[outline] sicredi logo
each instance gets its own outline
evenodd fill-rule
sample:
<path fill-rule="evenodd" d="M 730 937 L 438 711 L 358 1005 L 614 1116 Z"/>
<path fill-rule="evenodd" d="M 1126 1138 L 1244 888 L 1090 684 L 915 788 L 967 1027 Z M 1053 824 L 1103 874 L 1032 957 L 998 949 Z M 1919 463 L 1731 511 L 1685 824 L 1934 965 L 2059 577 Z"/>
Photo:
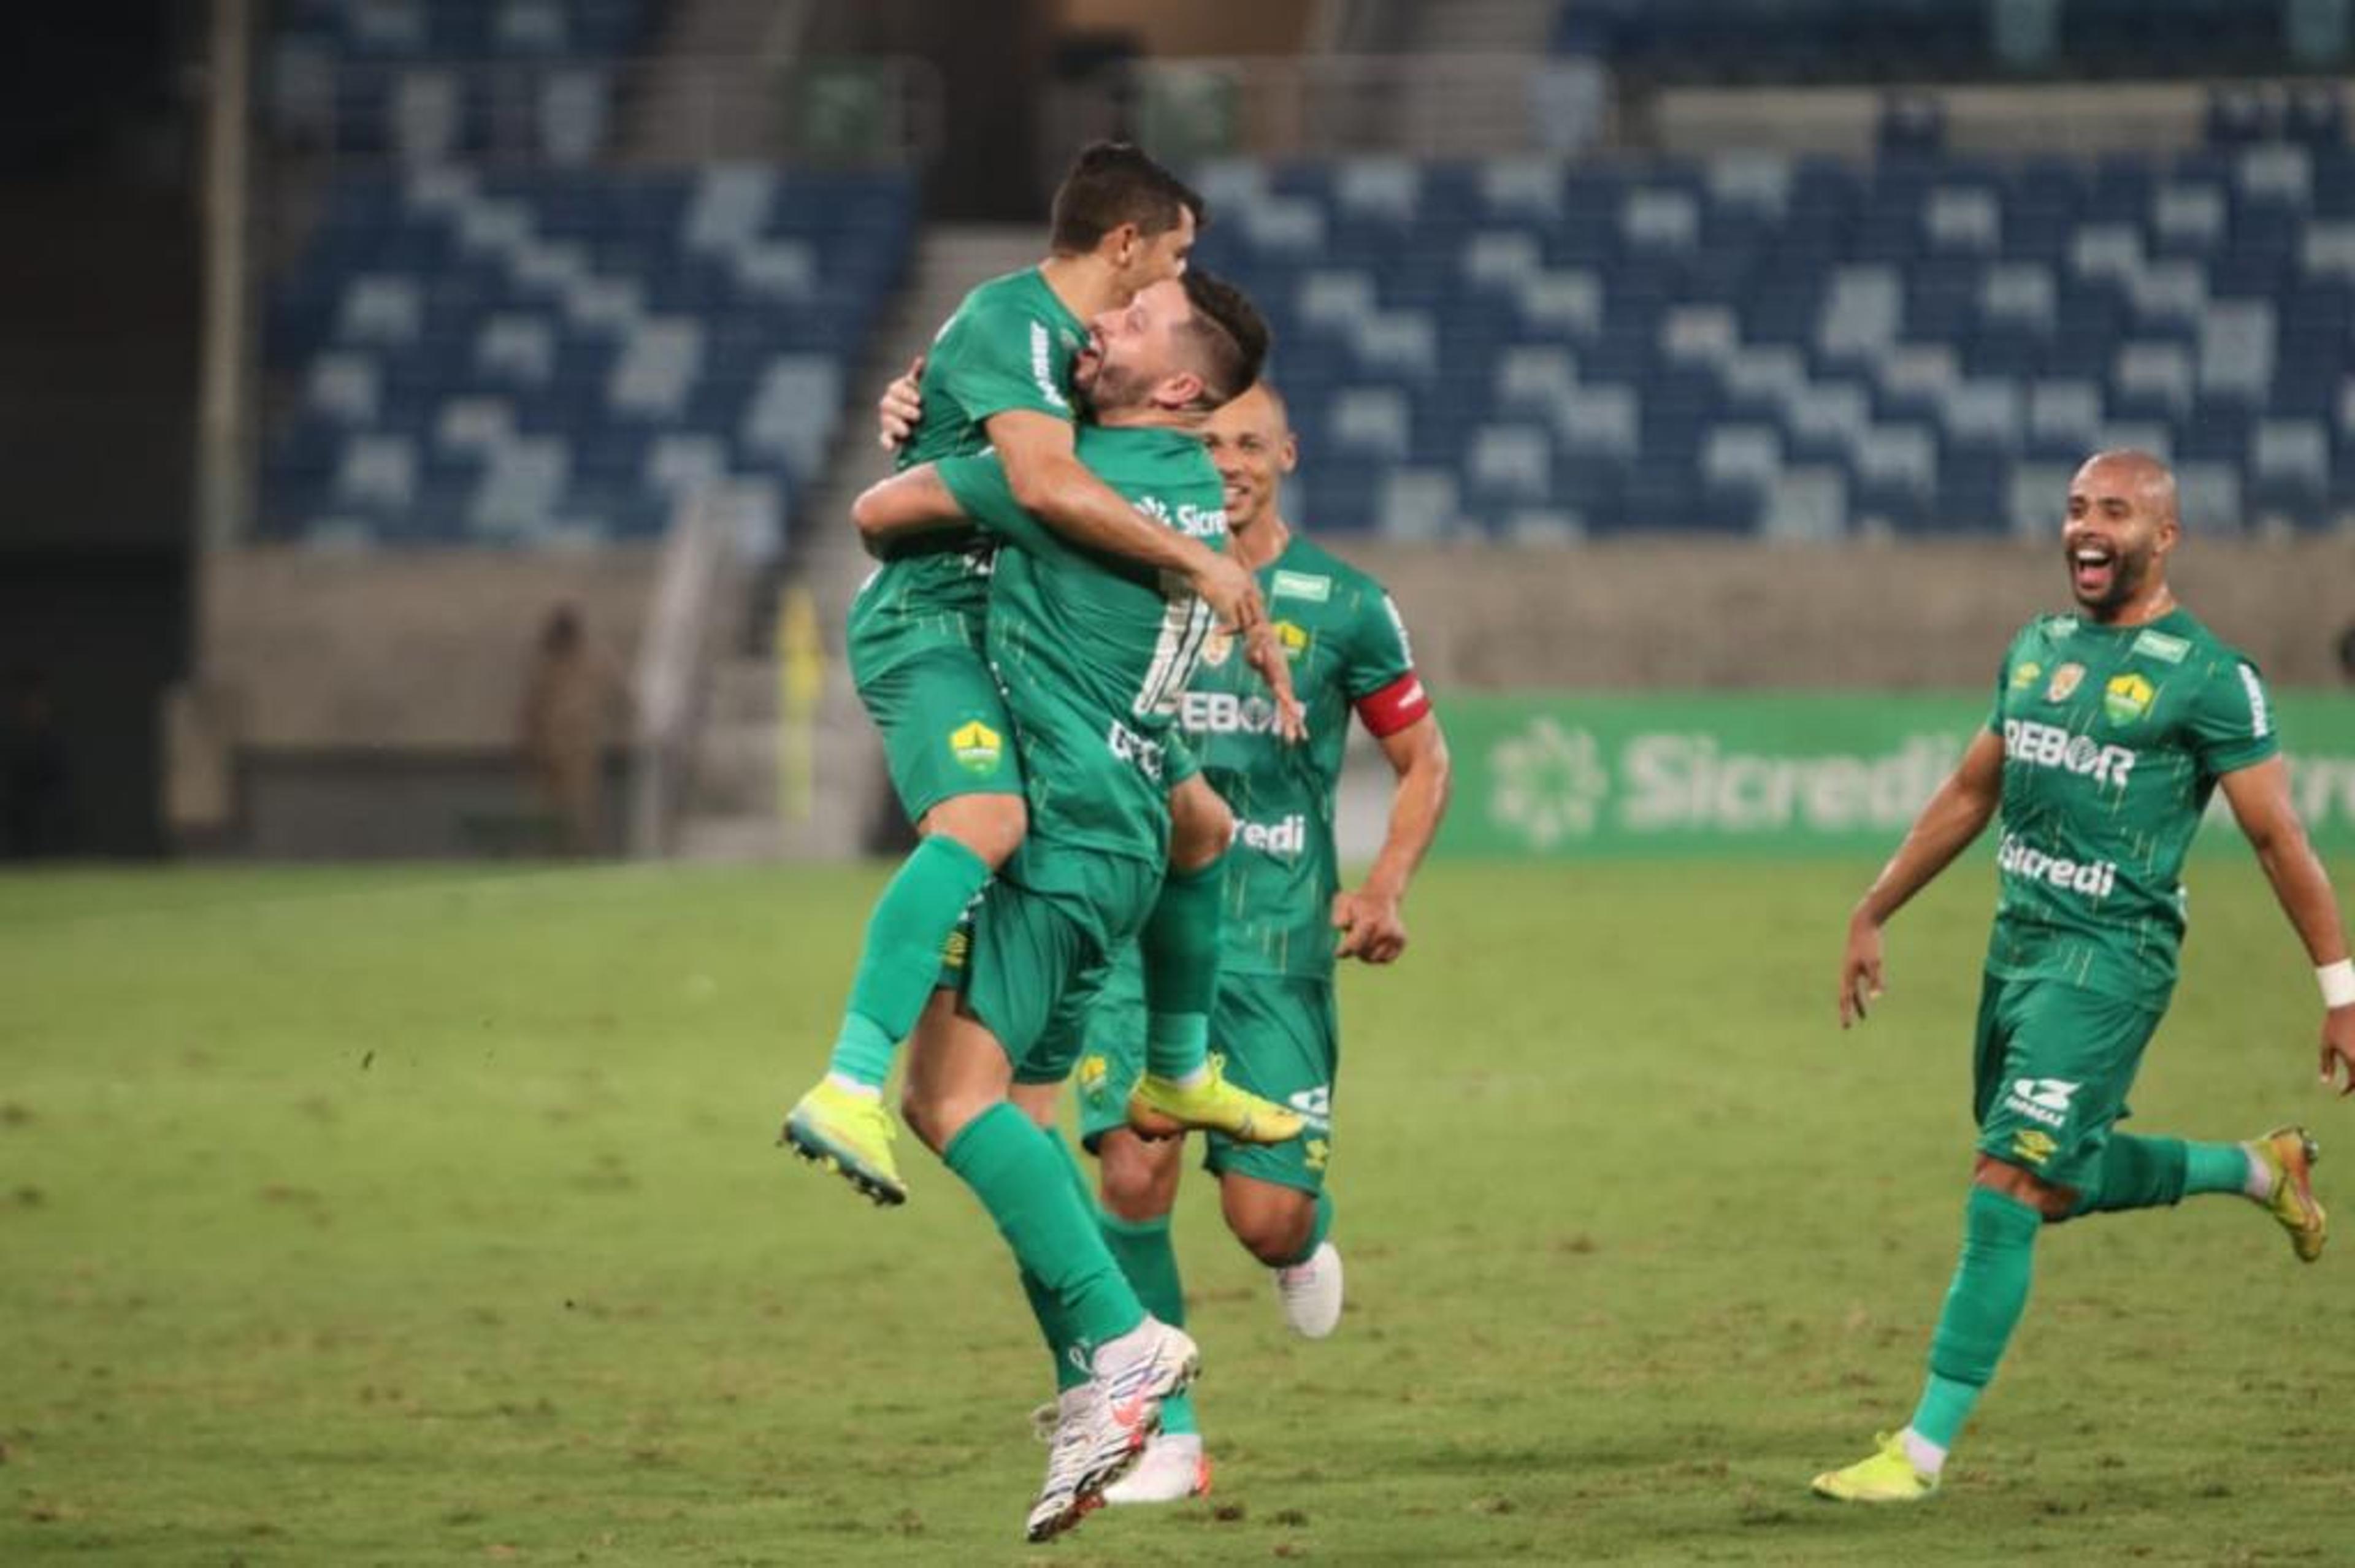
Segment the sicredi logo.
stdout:
<path fill-rule="evenodd" d="M 2107 861 L 2080 861 L 2031 847 L 2014 834 L 2006 833 L 2000 842 L 1998 856 L 1998 868 L 2004 874 L 2095 899 L 2105 897 L 2115 890 L 2116 864 Z"/>
<path fill-rule="evenodd" d="M 2101 742 L 2054 725 L 2035 721 L 2006 719 L 2002 729 L 2006 759 L 2036 767 L 2060 769 L 2080 776 L 2092 776 L 2096 782 L 2123 787 L 2137 759 L 2132 749 Z"/>
<path fill-rule="evenodd" d="M 1238 821 L 1234 838 L 1247 848 L 1283 858 L 1297 858 L 1307 847 L 1307 830 L 1305 814 L 1292 814 L 1274 823 Z"/>

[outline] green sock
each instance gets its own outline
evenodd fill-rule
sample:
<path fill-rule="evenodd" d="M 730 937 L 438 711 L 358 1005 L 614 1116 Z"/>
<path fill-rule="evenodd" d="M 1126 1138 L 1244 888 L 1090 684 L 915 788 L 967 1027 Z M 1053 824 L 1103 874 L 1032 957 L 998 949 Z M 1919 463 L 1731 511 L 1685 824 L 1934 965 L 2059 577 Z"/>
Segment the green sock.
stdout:
<path fill-rule="evenodd" d="M 1059 1394 L 1087 1381 L 1091 1372 L 1089 1351 L 1053 1295 L 1027 1267 L 1021 1271 L 1022 1284 L 1051 1357 Z M 1041 1129 L 1063 1172 L 1065 1179 L 1081 1201 L 1083 1211 L 1092 1218 L 1096 1213 L 1095 1199 L 1065 1140 L 1056 1129 Z"/>
<path fill-rule="evenodd" d="M 2114 1134 L 2103 1151 L 2101 1166 L 2089 1189 L 2083 1191 L 2072 1213 L 2113 1212 L 2177 1204 L 2186 1193 L 2189 1172 L 2189 1147 L 2180 1139 Z M 2245 1162 L 2234 1146 L 2235 1174 L 2232 1188 L 2237 1190 L 2245 1173 Z"/>
<path fill-rule="evenodd" d="M 1145 1311 L 1106 1248 L 1089 1213 L 1079 1206 L 1051 1140 L 1010 1103 L 1000 1102 L 970 1122 L 951 1139 L 943 1154 L 944 1164 L 975 1194 L 1007 1243 L 1018 1264 L 1061 1311 L 1057 1331 L 1092 1358 L 1094 1348 L 1139 1326 Z"/>
<path fill-rule="evenodd" d="M 1164 1322 L 1181 1328 L 1186 1320 L 1184 1297 L 1169 1215 L 1144 1221 L 1130 1221 L 1106 1211 L 1100 1212 L 1099 1223 L 1105 1243 L 1148 1312 Z M 1163 1403 L 1163 1431 L 1176 1435 L 1200 1431 L 1189 1393 L 1180 1395 Z"/>
<path fill-rule="evenodd" d="M 1222 922 L 1222 858 L 1196 871 L 1168 874 L 1139 938 L 1147 1009 L 1146 1071 L 1158 1077 L 1183 1079 L 1207 1066 L 1209 1017 L 1217 991 Z"/>
<path fill-rule="evenodd" d="M 2237 1143 L 2186 1143 L 2186 1178 L 2184 1190 L 2187 1195 L 2231 1194 L 2247 1196 L 2251 1158 L 2244 1146 Z"/>
<path fill-rule="evenodd" d="M 2043 1220 L 2038 1210 L 1987 1188 L 1973 1187 L 1966 1203 L 1965 1238 L 1960 1259 L 1932 1341 L 1929 1381 L 1910 1425 L 1916 1434 L 1943 1448 L 1951 1447 L 1976 1402 L 1989 1381 L 2027 1302 L 2032 1272 L 2033 1248 Z"/>
<path fill-rule="evenodd" d="M 829 1071 L 880 1089 L 888 1076 L 894 1048 L 911 1033 L 939 979 L 943 951 L 970 901 L 992 875 L 989 866 L 964 844 L 943 834 L 924 838 L 894 876 L 872 910 L 846 1011 L 829 1062 Z"/>
<path fill-rule="evenodd" d="M 1310 1232 L 1299 1253 L 1282 1266 L 1292 1267 L 1306 1262 L 1326 1240 L 1332 1227 L 1335 1215 L 1334 1203 L 1328 1193 L 1321 1189 L 1315 1195 L 1314 1216 Z"/>

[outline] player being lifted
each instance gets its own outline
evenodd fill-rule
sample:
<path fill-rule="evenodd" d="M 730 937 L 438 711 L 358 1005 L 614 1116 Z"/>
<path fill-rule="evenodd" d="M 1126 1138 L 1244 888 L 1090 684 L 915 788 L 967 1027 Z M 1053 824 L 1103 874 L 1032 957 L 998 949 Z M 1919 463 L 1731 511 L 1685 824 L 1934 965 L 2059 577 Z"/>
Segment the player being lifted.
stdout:
<path fill-rule="evenodd" d="M 975 894 L 1020 842 L 1028 826 L 1005 706 L 982 653 L 992 541 L 968 526 L 897 539 L 849 611 L 848 657 L 861 699 L 883 736 L 892 784 L 922 838 L 873 909 L 826 1074 L 791 1110 L 783 1137 L 802 1156 L 830 1167 L 880 1203 L 905 1200 L 891 1147 L 896 1130 L 880 1097 L 895 1048 L 913 1026 L 937 973 L 941 951 Z M 1199 197 L 1135 147 L 1102 143 L 1084 149 L 1053 199 L 1050 257 L 1038 266 L 979 285 L 942 330 L 922 366 L 923 417 L 900 452 L 900 467 L 990 449 L 1025 509 L 1075 543 L 1173 574 L 1189 584 L 1290 690 L 1281 656 L 1263 635 L 1263 607 L 1248 575 L 1196 540 L 1142 518 L 1074 454 L 1072 366 L 1096 315 L 1127 306 L 1140 288 L 1182 274 L 1203 206 Z M 1216 869 L 1232 829 L 1231 817 L 1208 787 L 1190 783 L 1174 799 L 1173 874 L 1148 928 L 1156 1048 L 1150 1093 L 1166 1114 L 1188 1124 L 1281 1139 L 1298 1133 L 1298 1118 L 1228 1089 L 1206 1055 L 1207 1021 L 1220 941 Z"/>
<path fill-rule="evenodd" d="M 1027 1523 L 1030 1539 L 1046 1539 L 1076 1523 L 1135 1458 L 1158 1423 L 1160 1402 L 1191 1379 L 1197 1351 L 1182 1330 L 1150 1318 L 1103 1243 L 1067 1150 L 1010 1100 L 1013 1082 L 1052 1083 L 1071 1068 L 1042 1051 L 1047 1022 L 1069 988 L 1094 974 L 1146 925 L 1162 883 L 1171 832 L 1165 762 L 1181 692 L 1215 625 L 1209 609 L 1191 592 L 1165 593 L 1160 573 L 1059 539 L 1020 505 L 1002 461 L 989 452 L 915 467 L 868 491 L 855 511 L 861 531 L 882 541 L 961 516 L 1006 541 L 991 588 L 986 648 L 1003 684 L 1032 818 L 1027 837 L 976 901 L 957 988 L 934 995 L 912 1038 L 903 1106 L 911 1128 L 977 1196 L 1008 1242 L 1055 1364 L 1084 1371 L 1063 1403 L 1044 1486 Z M 1265 351 L 1266 330 L 1246 300 L 1223 283 L 1196 274 L 1150 286 L 1095 325 L 1100 352 L 1081 364 L 1096 421 L 1080 431 L 1078 454 L 1143 513 L 1215 549 L 1227 534 L 1219 481 L 1198 440 L 1201 415 L 1250 383 Z"/>
<path fill-rule="evenodd" d="M 1211 415 L 1204 441 L 1223 481 L 1231 555 L 1255 573 L 1309 718 L 1306 745 L 1282 743 L 1266 685 L 1218 637 L 1178 709 L 1190 751 L 1242 824 L 1225 871 L 1226 935 L 1212 1032 L 1235 1083 L 1302 1112 L 1308 1134 L 1279 1146 L 1245 1146 L 1211 1133 L 1206 1164 L 1218 1175 L 1226 1225 L 1252 1255 L 1273 1269 L 1285 1320 L 1310 1339 L 1331 1333 L 1342 1309 L 1342 1261 L 1327 1236 L 1335 1211 L 1325 1188 L 1332 1147 L 1338 1038 L 1333 984 L 1337 955 L 1388 965 L 1408 943 L 1400 908 L 1410 880 L 1436 833 L 1448 797 L 1448 752 L 1394 606 L 1380 584 L 1295 531 L 1282 511 L 1282 485 L 1297 457 L 1282 397 L 1265 380 Z M 1139 964 L 1130 953 L 1092 1009 L 1066 1009 L 1058 1023 L 1086 1041 L 1079 1074 L 1082 1138 L 1099 1157 L 1104 1239 L 1149 1310 L 1167 1322 L 1184 1324 L 1184 1298 L 1169 1221 L 1184 1161 L 1181 1140 L 1142 1137 L 1128 1125 L 1127 1099 L 1143 1069 L 1146 1024 Z M 1385 839 L 1363 882 L 1343 891 L 1335 841 L 1335 803 L 1351 710 L 1376 739 L 1396 776 Z M 1137 1469 L 1106 1492 L 1112 1503 L 1171 1501 L 1207 1490 L 1210 1470 L 1188 1393 L 1164 1405 L 1164 1425 Z"/>
<path fill-rule="evenodd" d="M 1988 722 L 1852 913 L 1841 965 L 1838 1011 L 1845 1028 L 1881 992 L 1882 925 L 1996 819 L 2000 888 L 1977 1024 L 1974 1111 L 1979 1130 L 1961 1256 L 1931 1344 L 1927 1382 L 1910 1422 L 1862 1461 L 1816 1477 L 1817 1494 L 1843 1501 L 1906 1501 L 1934 1493 L 1949 1449 L 1993 1375 L 2027 1301 L 2034 1248 L 2043 1226 L 2087 1214 L 2171 1205 L 2192 1194 L 2239 1194 L 2271 1211 L 2301 1261 L 2318 1258 L 2327 1232 L 2308 1177 L 2317 1148 L 2302 1129 L 2287 1126 L 2246 1143 L 2200 1143 L 2115 1132 L 2138 1062 L 2170 998 L 2185 923 L 2182 861 L 2212 793 L 2219 785 L 2314 965 L 2322 988 L 2321 1067 L 2326 1083 L 2343 1068 L 2355 1092 L 2355 977 L 2333 891 L 2293 809 L 2268 699 L 2256 668 L 2178 604 L 2165 574 L 2180 533 L 2173 475 L 2156 457 L 2126 450 L 2095 455 L 2073 477 L 2062 539 L 2078 613 L 2030 622 L 2006 653 Z"/>

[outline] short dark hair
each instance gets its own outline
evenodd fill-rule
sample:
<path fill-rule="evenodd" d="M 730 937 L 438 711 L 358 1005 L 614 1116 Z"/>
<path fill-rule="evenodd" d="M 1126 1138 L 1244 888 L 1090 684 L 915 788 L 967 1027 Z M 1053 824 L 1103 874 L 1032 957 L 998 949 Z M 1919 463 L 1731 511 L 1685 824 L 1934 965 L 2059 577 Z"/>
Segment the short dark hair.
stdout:
<path fill-rule="evenodd" d="M 1050 246 L 1056 254 L 1083 254 L 1092 251 L 1107 234 L 1125 223 L 1134 223 L 1142 236 L 1156 237 L 1178 227 L 1183 211 L 1191 211 L 1199 227 L 1208 219 L 1204 198 L 1133 144 L 1099 141 L 1082 148 L 1053 197 Z"/>
<path fill-rule="evenodd" d="M 1258 379 L 1269 350 L 1272 333 L 1258 310 L 1241 290 L 1199 268 L 1189 267 L 1180 279 L 1192 313 L 1180 330 L 1203 385 L 1202 406 L 1214 410 L 1241 394 Z"/>

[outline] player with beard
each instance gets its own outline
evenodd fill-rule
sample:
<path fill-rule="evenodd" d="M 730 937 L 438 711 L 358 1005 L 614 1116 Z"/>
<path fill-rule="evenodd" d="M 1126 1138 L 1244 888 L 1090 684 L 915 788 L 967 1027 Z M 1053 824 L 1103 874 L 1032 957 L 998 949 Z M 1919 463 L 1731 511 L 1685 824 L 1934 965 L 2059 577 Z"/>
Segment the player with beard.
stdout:
<path fill-rule="evenodd" d="M 2083 1215 L 2171 1205 L 2190 1195 L 2236 1194 L 2271 1211 L 2302 1262 L 2320 1256 L 2327 1220 L 2309 1181 L 2317 1147 L 2301 1127 L 2284 1127 L 2245 1143 L 2201 1143 L 2116 1132 L 2138 1063 L 2171 997 L 2187 915 L 2179 872 L 2207 804 L 2220 786 L 2317 971 L 2325 1009 L 2320 1034 L 2321 1075 L 2355 1093 L 2355 976 L 2333 890 L 2294 812 L 2268 696 L 2255 667 L 2177 603 L 2166 571 L 2180 536 L 2174 475 L 2148 453 L 2117 450 L 2092 457 L 2073 479 L 2062 541 L 2078 613 L 2036 618 L 2014 638 L 1998 673 L 1990 719 L 1852 913 L 1839 974 L 1838 1015 L 1845 1029 L 1881 993 L 1883 924 L 1998 819 L 1999 892 L 1978 1010 L 1974 1068 L 1976 1155 L 1960 1258 L 1930 1346 L 1928 1380 L 1910 1422 L 1861 1461 L 1815 1478 L 1817 1496 L 1849 1502 L 1913 1501 L 1934 1492 L 1949 1450 L 1992 1376 L 2027 1303 L 2034 1249 L 2042 1228 Z"/>

